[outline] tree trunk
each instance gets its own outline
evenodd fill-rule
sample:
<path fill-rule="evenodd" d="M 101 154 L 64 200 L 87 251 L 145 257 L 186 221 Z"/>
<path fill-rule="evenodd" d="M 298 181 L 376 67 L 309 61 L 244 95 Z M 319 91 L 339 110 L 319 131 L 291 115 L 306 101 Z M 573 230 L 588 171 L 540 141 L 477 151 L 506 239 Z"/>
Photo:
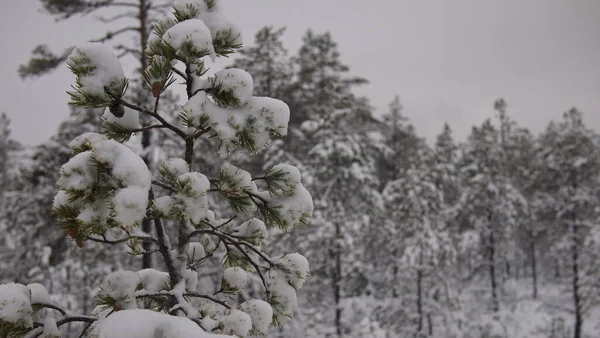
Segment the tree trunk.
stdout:
<path fill-rule="evenodd" d="M 433 321 L 432 317 L 430 313 L 427 314 L 428 324 L 428 333 L 430 337 L 433 337 Z"/>
<path fill-rule="evenodd" d="M 139 0 L 138 16 L 140 25 L 140 74 L 143 74 L 148 66 L 148 62 L 145 53 L 148 42 L 148 29 L 147 25 L 148 21 L 148 5 L 147 0 Z M 151 130 L 143 130 L 141 140 L 142 149 L 147 150 L 151 144 Z M 152 255 L 144 253 L 142 257 L 142 269 L 153 268 Z M 142 222 L 141 228 L 144 233 L 151 234 L 152 232 L 152 226 L 150 218 L 145 218 Z M 146 164 L 150 168 L 151 160 L 149 152 L 145 151 L 142 158 Z M 142 245 L 144 252 L 149 252 L 152 248 L 152 243 L 148 242 L 144 242 Z"/>
<path fill-rule="evenodd" d="M 419 265 L 417 269 L 417 311 L 418 315 L 417 324 L 417 332 L 419 333 L 418 337 L 422 333 L 423 327 L 423 319 L 424 315 L 423 310 L 423 305 L 422 284 L 423 274 L 421 268 L 423 261 L 422 253 L 423 249 L 421 248 L 419 256 Z"/>
<path fill-rule="evenodd" d="M 86 261 L 86 251 L 82 249 L 81 255 L 82 267 L 80 268 L 84 269 L 83 274 L 83 281 L 82 281 L 84 286 L 88 286 L 88 279 L 89 271 L 85 271 L 88 267 L 88 265 Z M 90 294 L 89 295 L 90 290 L 88 288 L 84 288 L 82 298 L 83 313 L 88 315 L 88 304 L 90 300 L 89 298 Z"/>
<path fill-rule="evenodd" d="M 575 223 L 575 217 L 574 215 L 572 224 L 570 226 L 570 230 L 572 238 L 571 250 L 572 266 L 572 287 L 574 306 L 575 323 L 574 324 L 574 338 L 582 338 L 582 333 L 583 321 L 582 304 L 580 296 L 579 283 L 578 247 L 577 233 L 577 229 Z"/>
<path fill-rule="evenodd" d="M 538 290 L 537 285 L 537 260 L 536 253 L 535 242 L 534 238 L 531 238 L 530 243 L 531 266 L 532 285 L 533 289 L 533 293 L 532 295 L 533 299 L 537 299 Z"/>
<path fill-rule="evenodd" d="M 399 271 L 397 263 L 395 262 L 397 255 L 397 247 L 395 247 L 392 252 L 392 257 L 394 261 L 393 273 L 394 281 L 392 287 L 392 294 L 393 298 L 397 298 L 399 296 L 398 289 L 398 273 Z"/>
<path fill-rule="evenodd" d="M 419 268 L 417 271 L 417 310 L 418 314 L 417 327 L 417 332 L 422 332 L 423 324 L 423 318 L 422 297 L 422 272 Z"/>
<path fill-rule="evenodd" d="M 335 265 L 334 288 L 335 310 L 335 323 L 336 331 L 338 338 L 342 338 L 341 315 L 342 310 L 341 307 L 341 275 L 342 271 L 341 264 L 341 247 L 340 243 L 341 239 L 341 231 L 340 227 L 339 222 L 336 222 L 335 227 Z"/>
<path fill-rule="evenodd" d="M 495 266 L 495 240 L 493 231 L 490 231 L 489 238 L 489 246 L 488 250 L 489 254 L 488 260 L 489 266 L 489 272 L 491 287 L 491 296 L 492 300 L 491 311 L 495 312 L 499 311 L 499 306 L 497 294 L 497 286 Z"/>

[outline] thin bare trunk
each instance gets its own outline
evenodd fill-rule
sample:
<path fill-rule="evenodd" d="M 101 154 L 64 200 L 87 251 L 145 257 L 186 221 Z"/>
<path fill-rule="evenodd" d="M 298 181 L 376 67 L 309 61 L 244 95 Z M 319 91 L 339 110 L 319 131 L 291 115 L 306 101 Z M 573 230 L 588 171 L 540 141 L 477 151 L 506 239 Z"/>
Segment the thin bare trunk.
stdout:
<path fill-rule="evenodd" d="M 580 338 L 582 334 L 583 321 L 582 304 L 580 296 L 579 283 L 579 270 L 578 257 L 579 255 L 577 241 L 577 229 L 575 223 L 576 218 L 577 217 L 573 216 L 573 221 L 570 227 L 572 239 L 571 251 L 572 265 L 572 284 L 574 307 L 575 322 L 574 325 L 574 338 Z"/>
<path fill-rule="evenodd" d="M 423 314 L 422 293 L 422 272 L 419 268 L 417 271 L 417 312 L 418 316 L 417 327 L 417 332 L 422 332 L 423 324 Z"/>
<path fill-rule="evenodd" d="M 340 338 L 342 337 L 341 316 L 341 275 L 342 271 L 341 264 L 341 246 L 340 248 L 341 232 L 339 222 L 336 222 L 335 227 L 335 271 L 334 288 L 335 310 L 335 324 L 337 336 Z"/>
<path fill-rule="evenodd" d="M 148 5 L 147 0 L 139 0 L 139 6 L 138 15 L 140 26 L 140 72 L 143 74 L 148 66 L 148 62 L 145 53 L 148 41 L 148 29 L 147 25 L 148 21 Z M 147 149 L 151 144 L 151 130 L 143 130 L 141 137 L 141 144 L 143 149 Z M 152 254 L 143 254 L 142 259 L 142 269 L 151 268 L 153 267 Z M 152 233 L 152 226 L 150 218 L 146 218 L 142 221 L 142 225 L 141 227 L 143 232 L 150 234 Z M 142 246 L 145 252 L 151 251 L 152 246 L 152 242 L 143 242 Z M 144 163 L 149 166 L 151 162 L 151 157 L 146 151 L 143 156 Z"/>
<path fill-rule="evenodd" d="M 423 305 L 422 283 L 423 277 L 422 267 L 423 261 L 423 248 L 421 248 L 419 255 L 419 265 L 417 269 L 417 280 L 416 278 L 417 286 L 417 312 L 418 316 L 417 327 L 418 336 L 421 336 L 423 329 L 423 316 L 424 318 Z"/>
<path fill-rule="evenodd" d="M 535 242 L 534 238 L 530 238 L 530 245 L 531 265 L 532 285 L 533 289 L 533 293 L 532 295 L 533 299 L 537 299 L 538 292 L 537 283 L 537 262 L 536 251 Z"/>
<path fill-rule="evenodd" d="M 499 311 L 499 306 L 497 292 L 497 286 L 495 266 L 495 240 L 494 233 L 492 229 L 490 229 L 489 239 L 488 258 L 489 270 L 489 274 L 491 286 L 491 296 L 492 300 L 491 309 L 494 313 L 495 312 Z"/>

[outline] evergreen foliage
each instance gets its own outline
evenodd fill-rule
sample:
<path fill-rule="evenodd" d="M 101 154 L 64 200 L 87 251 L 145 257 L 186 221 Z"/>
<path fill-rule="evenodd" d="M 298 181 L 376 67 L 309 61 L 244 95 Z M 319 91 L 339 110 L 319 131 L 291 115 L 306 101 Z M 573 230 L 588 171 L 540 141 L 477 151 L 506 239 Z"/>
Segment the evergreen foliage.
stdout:
<path fill-rule="evenodd" d="M 448 123 L 433 142 L 427 143 L 410 122 L 411 107 L 404 107 L 396 95 L 385 112 L 378 112 L 352 90 L 367 80 L 351 75 L 330 33 L 307 32 L 297 53 L 290 55 L 282 42 L 285 28 L 266 27 L 256 32 L 254 44 L 241 45 L 241 34 L 228 20 L 209 38 L 212 48 L 191 33 L 176 41 L 179 24 L 211 19 L 219 4 L 212 1 L 176 1 L 173 17 L 152 21 L 139 78 L 103 82 L 100 91 L 88 96 L 86 77 L 94 74 L 97 66 L 91 58 L 70 58 L 76 76 L 73 104 L 109 110 L 100 118 L 101 112 L 77 107 L 49 143 L 30 149 L 9 140 L 7 117 L 0 118 L 2 175 L 1 239 L 7 246 L 0 251 L 4 282 L 40 282 L 47 285 L 55 305 L 69 313 L 84 312 L 92 316 L 72 317 L 86 325 L 93 320 L 127 313 L 132 306 L 193 318 L 206 330 L 239 336 L 360 338 L 367 337 L 592 337 L 597 335 L 600 279 L 598 274 L 600 137 L 585 125 L 582 113 L 574 108 L 537 135 L 512 120 L 506 100 L 493 101 L 494 116 L 473 128 L 467 140 L 456 140 Z M 126 209 L 135 209 L 137 200 L 120 209 L 115 200 L 120 191 L 131 188 L 109 157 L 103 157 L 103 136 L 143 154 L 146 169 L 153 174 L 146 208 L 134 218 Z M 119 2 L 44 1 L 47 10 L 61 19 L 111 7 Z M 21 67 L 22 76 L 31 76 L 65 60 L 71 52 L 56 56 L 46 47 L 39 47 L 29 65 Z M 71 178 L 91 170 L 95 175 L 89 187 L 67 187 L 67 173 L 58 166 L 84 153 L 91 159 L 71 172 Z M 71 242 L 50 223 L 52 200 L 57 179 L 68 197 L 54 208 Z M 234 54 L 230 67 L 208 78 L 206 59 Z M 22 323 L 2 322 L 0 334 L 20 336 L 31 329 Z M 275 117 L 286 109 L 265 97 L 277 97 L 290 104 L 290 119 L 287 131 Z M 189 100 L 183 107 L 172 99 L 171 88 L 183 83 Z M 135 269 L 138 256 L 154 257 L 156 269 Z M 307 190 L 314 193 L 314 216 L 309 224 L 312 205 L 300 203 Z M 72 324 L 63 335 L 77 337 L 86 327 Z M 101 130 L 104 136 L 89 133 L 85 142 L 68 143 L 79 134 Z M 311 264 L 311 279 L 302 256 L 281 252 L 304 252 Z M 88 202 L 95 217 L 79 219 Z M 119 293 L 110 285 L 119 285 L 132 292 Z M 86 331 L 86 336 L 98 333 L 95 323 Z M 150 229 L 140 226 L 139 219 L 149 220 Z M 255 316 L 259 308 L 268 319 Z"/>

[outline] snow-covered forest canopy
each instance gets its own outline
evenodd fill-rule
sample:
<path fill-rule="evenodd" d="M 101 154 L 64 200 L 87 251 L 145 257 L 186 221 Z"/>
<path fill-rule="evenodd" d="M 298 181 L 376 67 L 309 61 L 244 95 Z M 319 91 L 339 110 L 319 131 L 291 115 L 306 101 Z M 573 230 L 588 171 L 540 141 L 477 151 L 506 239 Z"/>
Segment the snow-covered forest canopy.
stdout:
<path fill-rule="evenodd" d="M 73 74 L 73 89 L 64 96 L 71 113 L 50 140 L 34 147 L 18 143 L 12 136 L 9 116 L 0 114 L 0 337 L 152 337 L 393 338 L 397 337 L 484 338 L 600 337 L 600 134 L 585 125 L 585 114 L 574 107 L 556 107 L 565 114 L 537 134 L 518 124 L 510 113 L 510 103 L 501 98 L 489 103 L 492 114 L 463 140 L 454 139 L 450 120 L 431 143 L 420 135 L 405 114 L 399 95 L 391 98 L 387 112 L 378 116 L 367 98 L 356 94 L 356 89 L 368 82 L 368 74 L 355 75 L 345 63 L 332 34 L 307 29 L 298 52 L 290 53 L 282 41 L 286 29 L 267 26 L 257 32 L 242 32 L 221 8 L 219 0 L 40 1 L 46 12 L 60 20 L 111 9 L 113 17 L 99 17 L 107 26 L 107 35 L 57 53 L 48 46 L 38 46 L 18 71 L 23 78 L 51 77 L 53 68 L 66 63 Z M 135 70 L 124 70 L 120 59 L 136 60 Z M 229 58 L 224 69 L 210 69 L 215 61 Z M 114 42 L 126 35 L 133 36 L 135 43 Z"/>

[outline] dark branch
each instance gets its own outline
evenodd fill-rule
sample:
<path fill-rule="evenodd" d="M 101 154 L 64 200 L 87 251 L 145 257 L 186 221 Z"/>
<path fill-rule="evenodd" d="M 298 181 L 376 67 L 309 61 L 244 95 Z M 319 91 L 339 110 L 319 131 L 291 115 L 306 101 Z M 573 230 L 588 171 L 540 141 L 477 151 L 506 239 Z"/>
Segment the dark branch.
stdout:
<path fill-rule="evenodd" d="M 173 131 L 182 138 L 187 139 L 187 135 L 183 131 L 167 122 L 167 121 L 158 114 L 138 106 L 125 101 L 121 98 L 113 97 L 113 99 L 116 99 L 125 106 L 126 106 L 139 112 L 146 114 L 155 118 L 160 122 L 167 128 Z"/>
<path fill-rule="evenodd" d="M 158 129 L 167 128 L 166 126 L 162 125 L 150 125 L 152 126 L 148 126 L 136 129 L 130 130 L 130 132 L 134 133 L 141 132 L 153 129 Z"/>
<path fill-rule="evenodd" d="M 105 36 L 101 38 L 95 40 L 91 40 L 91 42 L 104 42 L 110 40 L 119 35 L 126 32 L 131 31 L 138 31 L 139 33 L 140 28 L 138 27 L 125 27 L 113 32 L 107 32 Z"/>
<path fill-rule="evenodd" d="M 127 12 L 121 14 L 115 15 L 111 17 L 106 18 L 108 17 L 98 16 L 96 18 L 97 20 L 103 23 L 110 23 L 120 19 L 127 18 L 136 19 L 138 18 L 136 13 L 134 12 Z"/>
<path fill-rule="evenodd" d="M 42 303 L 33 303 L 32 306 L 33 307 L 48 308 L 53 309 L 58 311 L 64 316 L 66 315 L 66 311 L 61 308 L 57 306 L 52 304 Z"/>
<path fill-rule="evenodd" d="M 136 239 L 140 240 L 144 242 L 152 242 L 158 245 L 159 244 L 157 239 L 149 236 L 131 236 L 113 241 L 111 240 L 106 239 L 106 237 L 100 238 L 95 237 L 91 236 L 88 236 L 87 239 L 92 241 L 95 242 L 109 244 L 113 245 L 122 243 L 127 242 L 127 241 L 132 239 Z"/>
<path fill-rule="evenodd" d="M 207 295 L 201 294 L 194 292 L 189 292 L 182 295 L 185 297 L 190 297 L 201 298 L 213 301 L 214 302 L 223 306 L 228 309 L 231 309 L 230 306 L 223 301 L 217 299 L 213 297 Z"/>
<path fill-rule="evenodd" d="M 93 317 L 83 316 L 74 316 L 72 317 L 67 317 L 57 321 L 57 326 L 59 327 L 65 324 L 72 322 L 78 322 L 93 323 L 97 319 Z"/>

